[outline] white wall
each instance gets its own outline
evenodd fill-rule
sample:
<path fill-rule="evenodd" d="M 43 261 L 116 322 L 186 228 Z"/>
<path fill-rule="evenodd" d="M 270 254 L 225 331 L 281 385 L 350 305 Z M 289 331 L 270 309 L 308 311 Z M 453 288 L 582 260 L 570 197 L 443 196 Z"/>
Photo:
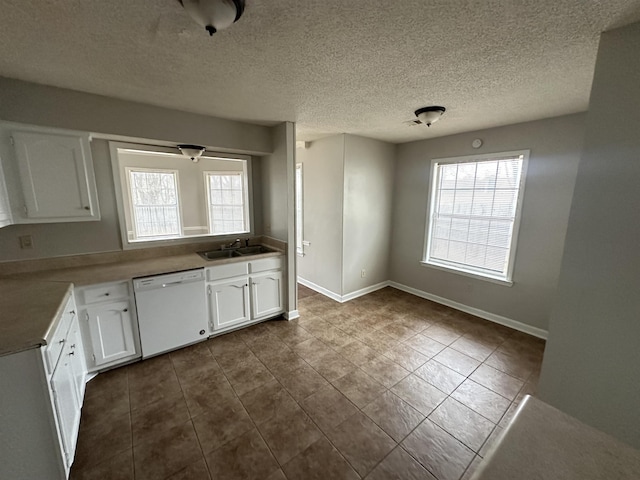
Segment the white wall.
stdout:
<path fill-rule="evenodd" d="M 539 392 L 544 400 L 576 417 L 640 449 L 640 257 L 638 250 L 640 243 L 640 83 L 640 22 L 630 26 L 605 33 L 601 37 L 587 119 L 585 144 L 578 172 L 568 229 L 558 291 L 551 319 L 550 334 L 545 353 Z"/>
<path fill-rule="evenodd" d="M 395 145 L 380 141 L 351 135 L 345 135 L 344 161 L 344 182 L 342 292 L 343 296 L 389 280 L 389 261 L 391 234 L 391 221 L 395 164 Z M 360 276 L 364 268 L 366 277 Z"/>
<path fill-rule="evenodd" d="M 303 164 L 304 232 L 304 240 L 309 241 L 310 245 L 304 248 L 304 257 L 298 256 L 298 275 L 302 278 L 339 295 L 342 291 L 342 253 L 344 154 L 345 139 L 343 135 L 336 135 L 312 142 L 308 149 L 296 149 L 296 161 Z"/>
<path fill-rule="evenodd" d="M 272 128 L 193 114 L 100 96 L 24 82 L 0 77 L 0 119 L 28 124 L 95 132 L 130 140 L 148 139 L 156 144 L 193 143 L 205 145 L 221 151 L 262 155 L 272 151 Z M 18 260 L 121 250 L 121 244 L 108 141 L 96 138 L 91 143 L 101 216 L 101 220 L 96 222 L 14 225 L 0 229 L 0 261 Z M 262 234 L 261 180 L 259 165 L 252 169 L 254 188 L 254 217 L 256 234 Z M 18 235 L 33 235 L 34 248 L 26 251 L 19 248 Z M 6 180 L 16 182 L 17 174 L 12 175 L 5 165 Z M 7 135 L 3 134 L 0 142 L 4 147 L 8 145 Z M 8 155 L 5 147 L 0 152 L 4 164 Z M 259 162 L 253 157 L 254 164 Z M 16 184 L 7 186 L 16 188 Z"/>
<path fill-rule="evenodd" d="M 412 288 L 539 329 L 541 335 L 547 330 L 552 298 L 557 284 L 568 216 L 583 137 L 584 113 L 398 145 L 397 151 L 390 272 L 391 280 Z M 517 253 L 513 277 L 514 286 L 510 287 L 422 266 L 430 176 L 431 159 L 517 150 L 531 149 L 525 189 Z M 473 149 L 470 144 L 474 138 L 480 138 L 485 142 L 480 149 Z"/>

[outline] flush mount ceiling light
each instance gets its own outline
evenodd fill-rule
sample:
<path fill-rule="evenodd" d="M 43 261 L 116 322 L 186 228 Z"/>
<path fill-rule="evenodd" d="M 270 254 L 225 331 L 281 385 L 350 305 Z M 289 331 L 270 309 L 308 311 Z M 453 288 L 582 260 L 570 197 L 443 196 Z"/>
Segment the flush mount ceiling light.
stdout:
<path fill-rule="evenodd" d="M 414 112 L 420 123 L 422 123 L 430 127 L 434 123 L 439 120 L 446 110 L 445 107 L 439 106 L 429 106 L 418 109 Z"/>
<path fill-rule="evenodd" d="M 245 0 L 178 0 L 189 14 L 199 25 L 203 26 L 210 35 L 228 27 L 239 19 L 243 13 L 245 6 Z"/>
<path fill-rule="evenodd" d="M 199 162 L 199 157 L 205 152 L 206 148 L 202 146 L 197 145 L 185 144 L 181 144 L 176 146 L 183 155 L 191 159 L 195 163 Z"/>

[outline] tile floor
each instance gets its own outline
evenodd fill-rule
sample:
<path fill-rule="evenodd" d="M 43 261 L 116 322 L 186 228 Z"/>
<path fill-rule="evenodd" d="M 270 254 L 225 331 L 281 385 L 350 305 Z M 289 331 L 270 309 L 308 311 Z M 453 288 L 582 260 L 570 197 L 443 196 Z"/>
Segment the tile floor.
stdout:
<path fill-rule="evenodd" d="M 455 480 L 468 478 L 495 437 L 509 421 L 523 395 L 535 392 L 544 345 L 543 341 L 388 287 L 342 305 L 300 286 L 300 319 L 295 321 L 273 320 L 203 342 L 194 346 L 102 374 L 88 383 L 75 462 L 72 471 L 72 479 L 192 479 L 385 479 L 389 478 Z"/>

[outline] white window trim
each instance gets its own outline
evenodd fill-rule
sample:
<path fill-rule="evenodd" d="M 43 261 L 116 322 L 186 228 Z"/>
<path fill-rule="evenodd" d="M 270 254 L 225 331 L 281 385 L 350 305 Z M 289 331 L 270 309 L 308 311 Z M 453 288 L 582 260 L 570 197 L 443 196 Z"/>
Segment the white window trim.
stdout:
<path fill-rule="evenodd" d="M 296 249 L 297 255 L 303 257 L 304 255 L 304 248 L 305 244 L 304 240 L 304 213 L 303 206 L 300 212 L 300 218 L 297 218 L 297 208 L 298 206 L 296 202 Z M 300 181 L 299 186 L 300 192 L 300 196 L 302 199 L 302 206 L 304 203 L 303 197 L 304 193 L 304 174 L 303 163 L 296 163 L 296 178 L 298 170 L 300 171 Z M 294 189 L 294 194 L 296 197 L 297 202 L 297 194 L 298 182 Z M 297 233 L 300 232 L 300 235 Z"/>
<path fill-rule="evenodd" d="M 519 150 L 466 156 L 433 159 L 430 164 L 430 175 L 429 196 L 425 227 L 423 257 L 420 264 L 427 267 L 507 286 L 513 286 L 513 274 L 516 258 L 524 195 L 530 150 Z M 517 156 L 523 155 L 523 159 L 511 241 L 507 271 L 505 276 L 487 274 L 486 272 L 474 272 L 472 266 L 467 269 L 430 261 L 428 255 L 430 251 L 433 210 L 435 206 L 436 182 L 435 173 L 436 165 L 441 164 L 466 163 L 491 160 L 502 157 Z"/>
<path fill-rule="evenodd" d="M 241 171 L 204 171 L 204 186 L 206 198 L 207 222 L 207 226 L 209 234 L 214 236 L 247 234 L 251 232 L 252 228 L 252 224 L 249 212 L 249 193 L 247 178 L 247 172 L 245 168 Z M 226 234 L 215 234 L 211 232 L 211 214 L 210 210 L 211 206 L 211 194 L 208 181 L 208 175 L 230 175 L 237 174 L 241 174 L 243 185 L 243 208 L 245 227 L 245 231 Z"/>
<path fill-rule="evenodd" d="M 215 235 L 205 234 L 198 236 L 192 236 L 180 238 L 162 239 L 143 241 L 128 241 L 127 228 L 125 217 L 125 206 L 123 198 L 123 187 L 118 156 L 118 150 L 125 150 L 142 151 L 149 154 L 166 154 L 179 155 L 178 150 L 174 147 L 151 143 L 143 144 L 117 140 L 110 140 L 109 147 L 116 202 L 122 249 L 127 250 L 132 250 L 162 246 L 199 243 L 206 243 L 214 241 L 227 241 L 237 238 L 237 234 L 225 235 Z M 247 189 L 249 215 L 248 219 L 250 230 L 246 235 L 254 235 L 253 198 L 252 171 L 251 156 L 235 153 L 207 152 L 206 158 L 218 158 L 226 160 L 245 160 L 245 178 Z M 191 227 L 183 227 L 183 231 Z"/>
<path fill-rule="evenodd" d="M 130 167 L 125 167 L 125 178 L 127 189 L 127 193 L 130 219 L 133 230 L 132 235 L 133 239 L 127 241 L 134 243 L 147 242 L 159 240 L 168 240 L 181 238 L 180 236 L 172 235 L 167 235 L 151 237 L 138 237 L 137 232 L 137 226 L 135 220 L 135 216 L 133 200 L 131 197 L 132 191 L 130 181 L 130 172 L 160 173 L 169 173 L 174 175 L 176 188 L 177 204 L 178 229 L 183 236 L 182 209 L 182 204 L 179 185 L 179 173 L 177 170 L 156 168 Z M 127 238 L 129 238 L 129 232 L 126 232 Z"/>

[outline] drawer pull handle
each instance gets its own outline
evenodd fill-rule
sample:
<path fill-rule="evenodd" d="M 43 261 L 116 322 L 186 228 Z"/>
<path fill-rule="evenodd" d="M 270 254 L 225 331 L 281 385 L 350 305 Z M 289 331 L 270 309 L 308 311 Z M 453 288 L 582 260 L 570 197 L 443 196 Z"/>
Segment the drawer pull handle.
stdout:
<path fill-rule="evenodd" d="M 103 295 L 108 296 L 111 294 L 108 292 Z"/>
<path fill-rule="evenodd" d="M 65 339 L 61 339 L 58 343 L 60 344 L 64 344 L 65 343 Z"/>
<path fill-rule="evenodd" d="M 69 356 L 73 356 L 75 352 L 73 351 L 69 353 Z"/>
<path fill-rule="evenodd" d="M 91 209 L 89 208 L 91 207 L 87 206 L 82 207 L 85 209 L 83 210 L 87 210 L 87 211 Z"/>
<path fill-rule="evenodd" d="M 75 310 L 71 310 L 69 313 L 72 315 L 75 315 L 76 311 L 75 313 Z"/>
<path fill-rule="evenodd" d="M 123 311 L 124 312 L 128 312 L 128 308 L 124 308 Z"/>

